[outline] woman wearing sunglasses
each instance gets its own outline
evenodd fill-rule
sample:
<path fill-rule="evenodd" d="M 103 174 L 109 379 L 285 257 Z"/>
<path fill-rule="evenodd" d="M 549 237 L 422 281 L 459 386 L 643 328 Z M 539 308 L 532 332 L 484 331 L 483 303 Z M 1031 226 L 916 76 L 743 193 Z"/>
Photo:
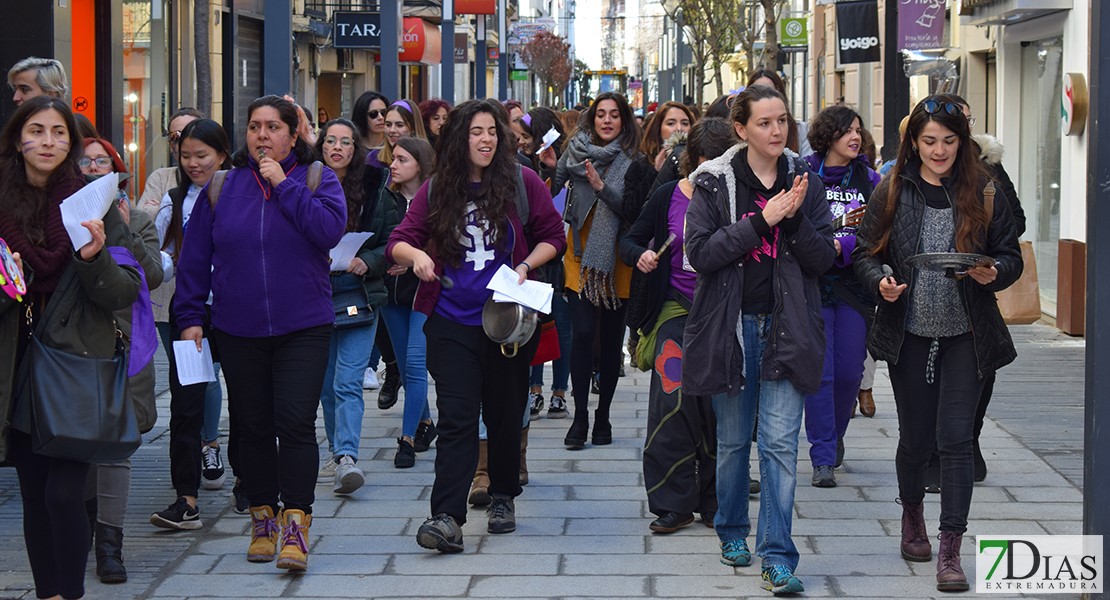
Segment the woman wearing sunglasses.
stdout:
<path fill-rule="evenodd" d="M 918 103 L 911 113 L 893 172 L 875 190 L 857 236 L 853 257 L 861 284 L 875 295 L 879 305 L 867 345 L 874 358 L 888 361 L 899 421 L 899 441 L 896 462 L 900 501 L 903 507 L 901 554 L 908 561 L 929 562 L 932 550 L 923 515 L 925 469 L 935 439 L 941 456 L 940 546 L 937 567 L 937 590 L 960 591 L 970 589 L 960 561 L 960 548 L 970 508 L 973 485 L 973 423 L 985 376 L 1014 360 L 1016 352 L 993 295 L 1018 279 L 1023 267 L 1009 206 L 982 168 L 962 108 L 951 96 L 937 95 Z M 978 253 L 992 258 L 995 264 L 976 266 L 952 279 L 943 272 L 917 269 L 906 259 L 921 252 Z"/>

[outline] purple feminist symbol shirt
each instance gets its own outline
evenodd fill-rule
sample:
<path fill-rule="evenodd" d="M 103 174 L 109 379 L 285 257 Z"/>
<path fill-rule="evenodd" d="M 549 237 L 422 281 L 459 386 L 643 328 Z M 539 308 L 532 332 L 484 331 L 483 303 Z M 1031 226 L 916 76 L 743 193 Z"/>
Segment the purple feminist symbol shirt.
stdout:
<path fill-rule="evenodd" d="M 475 205 L 469 202 L 466 211 L 466 225 L 461 240 L 464 250 L 461 262 L 457 267 L 446 265 L 443 273 L 455 283 L 450 289 L 441 289 L 435 312 L 461 325 L 480 326 L 482 322 L 482 311 L 485 303 L 493 292 L 486 287 L 501 265 L 509 265 L 513 243 L 513 227 L 506 227 L 506 238 L 502 244 L 494 246 L 489 238 L 489 223 L 480 218 Z"/>

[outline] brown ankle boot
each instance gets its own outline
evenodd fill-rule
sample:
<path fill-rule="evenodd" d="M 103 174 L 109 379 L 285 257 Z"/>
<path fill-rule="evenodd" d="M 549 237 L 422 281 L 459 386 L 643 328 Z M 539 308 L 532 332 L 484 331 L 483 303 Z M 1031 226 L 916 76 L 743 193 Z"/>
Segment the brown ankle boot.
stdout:
<path fill-rule="evenodd" d="M 961 564 L 960 550 L 962 539 L 962 534 L 948 531 L 940 531 L 940 548 L 938 553 L 937 576 L 937 591 L 955 592 L 968 591 L 969 585 Z"/>
<path fill-rule="evenodd" d="M 903 501 L 901 551 L 902 557 L 906 560 L 916 562 L 929 562 L 931 558 L 931 546 L 926 529 L 923 512 L 923 501 L 915 504 Z"/>
<path fill-rule="evenodd" d="M 857 397 L 860 414 L 866 417 L 873 418 L 876 412 L 876 408 L 873 396 L 872 389 L 868 389 L 864 390 L 860 390 Z"/>
<path fill-rule="evenodd" d="M 525 428 L 521 431 L 520 454 L 520 459 L 519 482 L 520 485 L 527 485 L 529 481 L 529 475 L 526 460 L 526 455 L 528 443 L 528 436 L 529 428 Z"/>
<path fill-rule="evenodd" d="M 473 506 L 487 506 L 490 502 L 489 488 L 490 484 L 488 473 L 488 444 L 486 440 L 479 440 L 479 458 L 471 489 L 468 498 L 468 502 Z"/>

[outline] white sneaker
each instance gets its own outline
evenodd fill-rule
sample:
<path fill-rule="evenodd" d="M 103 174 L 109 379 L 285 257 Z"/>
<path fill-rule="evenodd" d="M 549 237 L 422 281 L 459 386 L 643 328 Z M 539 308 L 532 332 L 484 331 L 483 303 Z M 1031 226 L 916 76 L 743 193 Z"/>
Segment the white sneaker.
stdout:
<path fill-rule="evenodd" d="M 363 486 L 365 477 L 363 472 L 357 467 L 353 458 L 346 455 L 340 457 L 335 474 L 335 481 L 333 489 L 333 493 L 340 495 L 350 494 Z"/>
<path fill-rule="evenodd" d="M 338 463 L 334 456 L 330 456 L 323 464 L 318 473 L 318 483 L 322 483 L 330 481 L 334 479 L 337 471 Z"/>
<path fill-rule="evenodd" d="M 364 376 L 362 386 L 363 389 L 375 390 L 380 388 L 380 383 L 375 370 L 371 368 L 367 368 L 364 373 Z"/>

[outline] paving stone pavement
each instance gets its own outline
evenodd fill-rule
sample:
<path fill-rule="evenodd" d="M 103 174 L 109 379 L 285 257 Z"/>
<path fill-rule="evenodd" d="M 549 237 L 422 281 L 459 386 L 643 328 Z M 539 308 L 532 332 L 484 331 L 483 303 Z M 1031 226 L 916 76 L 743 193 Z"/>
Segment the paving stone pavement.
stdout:
<path fill-rule="evenodd" d="M 640 464 L 649 377 L 633 371 L 620 381 L 613 407 L 614 445 L 568 452 L 561 443 L 570 421 L 542 419 L 532 422 L 528 459 L 531 481 L 517 502 L 518 532 L 506 535 L 486 535 L 484 511 L 472 509 L 464 529 L 466 551 L 459 555 L 441 555 L 418 548 L 414 534 L 428 512 L 434 451 L 419 455 L 415 469 L 397 470 L 392 465 L 403 405 L 379 412 L 369 391 L 359 465 L 367 472 L 367 485 L 348 498 L 335 497 L 327 485 L 317 485 L 309 573 L 298 576 L 244 560 L 249 519 L 231 511 L 230 481 L 223 491 L 201 491 L 202 529 L 185 533 L 156 530 L 146 519 L 173 500 L 168 471 L 168 393 L 159 397 L 160 420 L 135 456 L 124 551 L 130 579 L 125 585 L 105 586 L 95 578 L 91 556 L 86 597 L 94 599 L 169 598 L 561 598 L 660 598 L 771 597 L 760 588 L 758 567 L 732 568 L 720 565 L 714 532 L 698 523 L 669 536 L 651 535 Z M 1081 534 L 1082 511 L 1083 343 L 1044 325 L 1013 327 L 1019 350 L 1018 363 L 1002 371 L 981 441 L 991 469 L 987 481 L 976 486 L 968 534 Z M 909 564 L 898 556 L 899 516 L 893 458 L 897 440 L 897 424 L 886 370 L 880 365 L 875 392 L 879 412 L 874 419 L 855 417 L 846 435 L 846 458 L 835 489 L 812 488 L 804 429 L 801 438 L 794 534 L 802 556 L 798 572 L 810 597 L 940 598 L 934 587 L 935 563 Z M 0 482 L 0 598 L 35 598 L 22 540 L 20 503 L 14 469 L 1 469 Z M 926 515 L 931 533 L 935 534 L 940 498 L 927 496 Z M 973 543 L 964 543 L 964 566 L 973 573 Z"/>

